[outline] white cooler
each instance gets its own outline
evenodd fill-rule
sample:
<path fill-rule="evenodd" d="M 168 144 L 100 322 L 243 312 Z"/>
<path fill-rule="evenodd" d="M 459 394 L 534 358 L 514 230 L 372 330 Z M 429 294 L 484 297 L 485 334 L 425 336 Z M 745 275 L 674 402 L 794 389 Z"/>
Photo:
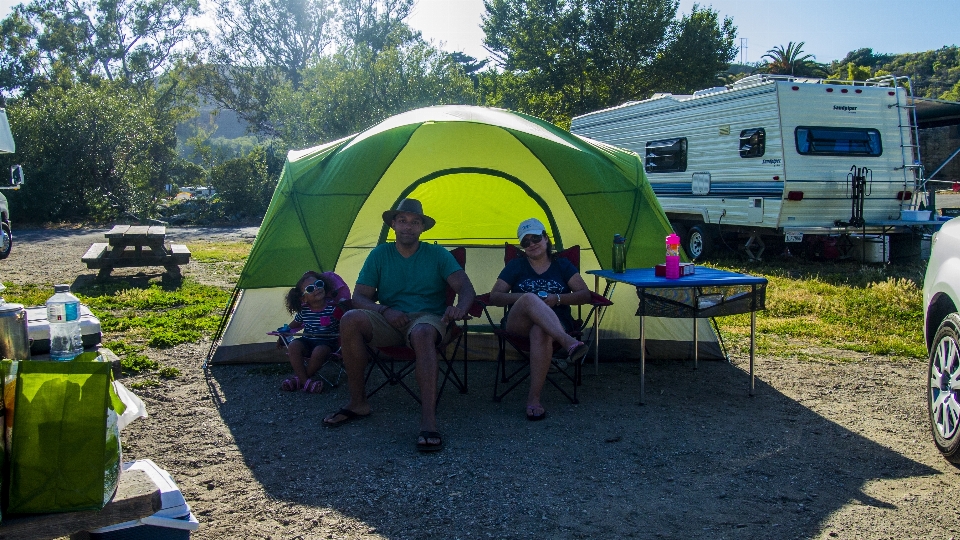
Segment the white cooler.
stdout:
<path fill-rule="evenodd" d="M 47 354 L 50 350 L 49 325 L 45 306 L 26 307 L 28 336 L 31 341 L 30 349 L 31 355 Z M 83 344 L 85 348 L 96 346 L 101 343 L 101 328 L 99 319 L 95 317 L 86 305 L 80 304 L 80 324 Z"/>
<path fill-rule="evenodd" d="M 172 540 L 189 539 L 191 531 L 199 529 L 199 523 L 192 513 L 181 492 L 170 475 L 149 459 L 123 463 L 123 471 L 138 470 L 145 471 L 161 490 L 161 510 L 150 516 L 89 531 L 90 540 Z"/>

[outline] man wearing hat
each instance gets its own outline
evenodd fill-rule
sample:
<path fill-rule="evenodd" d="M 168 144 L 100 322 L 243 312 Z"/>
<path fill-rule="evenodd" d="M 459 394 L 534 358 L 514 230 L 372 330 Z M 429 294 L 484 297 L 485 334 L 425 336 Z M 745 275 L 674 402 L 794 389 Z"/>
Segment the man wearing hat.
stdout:
<path fill-rule="evenodd" d="M 366 399 L 364 372 L 369 358 L 365 343 L 375 347 L 409 345 L 416 353 L 416 377 L 421 396 L 422 412 L 417 449 L 423 451 L 435 451 L 442 448 L 442 441 L 437 431 L 435 413 L 438 364 L 436 346 L 444 337 L 448 322 L 464 318 L 475 297 L 475 291 L 467 275 L 449 252 L 441 246 L 420 241 L 421 234 L 435 225 L 435 220 L 424 214 L 419 200 L 403 199 L 395 209 L 382 213 L 383 221 L 395 231 L 396 242 L 382 244 L 370 252 L 360 272 L 353 295 L 353 309 L 345 314 L 340 323 L 342 352 L 350 389 L 350 401 L 346 406 L 324 418 L 323 422 L 326 427 L 336 427 L 371 414 L 371 408 Z M 457 294 L 458 303 L 454 306 L 446 306 L 446 288 L 448 284 Z"/>

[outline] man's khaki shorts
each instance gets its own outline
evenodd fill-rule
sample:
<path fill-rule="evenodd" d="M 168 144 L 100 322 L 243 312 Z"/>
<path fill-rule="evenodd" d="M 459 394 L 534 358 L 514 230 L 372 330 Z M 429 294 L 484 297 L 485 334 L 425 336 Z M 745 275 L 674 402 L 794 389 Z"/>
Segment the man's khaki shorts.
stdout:
<path fill-rule="evenodd" d="M 407 316 L 410 322 L 400 329 L 393 327 L 382 314 L 369 310 L 361 310 L 368 318 L 372 327 L 372 338 L 369 344 L 374 347 L 405 346 L 410 346 L 409 334 L 413 327 L 419 324 L 427 324 L 435 328 L 438 332 L 440 337 L 438 343 L 442 342 L 446 332 L 446 325 L 441 323 L 441 316 L 430 313 L 422 312 L 408 313 Z"/>

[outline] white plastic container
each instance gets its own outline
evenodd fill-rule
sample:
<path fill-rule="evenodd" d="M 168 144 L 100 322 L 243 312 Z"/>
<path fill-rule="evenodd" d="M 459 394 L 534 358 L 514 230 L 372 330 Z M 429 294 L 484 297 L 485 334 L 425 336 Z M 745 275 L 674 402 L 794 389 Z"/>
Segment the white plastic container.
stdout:
<path fill-rule="evenodd" d="M 43 355 L 49 352 L 50 342 L 49 324 L 45 306 L 26 308 L 28 336 L 30 341 L 30 351 L 32 355 Z M 101 343 L 102 335 L 100 321 L 90 310 L 87 306 L 81 303 L 79 320 L 82 337 L 82 342 L 85 348 L 93 347 Z"/>
<path fill-rule="evenodd" d="M 46 301 L 47 319 L 50 324 L 50 359 L 56 361 L 70 361 L 83 352 L 82 334 L 80 327 L 80 300 L 70 293 L 69 285 L 61 284 L 55 286 L 55 294 Z"/>
<path fill-rule="evenodd" d="M 901 210 L 901 219 L 907 221 L 927 221 L 931 219 L 931 211 L 927 210 Z"/>
<path fill-rule="evenodd" d="M 869 235 L 865 236 L 851 236 L 853 247 L 853 256 L 855 260 L 870 263 L 885 263 L 890 261 L 890 237 L 886 235 Z"/>
<path fill-rule="evenodd" d="M 161 510 L 150 516 L 89 531 L 91 540 L 111 540 L 154 539 L 171 540 L 188 539 L 191 532 L 199 529 L 199 522 L 192 513 L 180 490 L 170 475 L 149 459 L 123 463 L 122 471 L 140 470 L 146 473 L 161 490 Z"/>

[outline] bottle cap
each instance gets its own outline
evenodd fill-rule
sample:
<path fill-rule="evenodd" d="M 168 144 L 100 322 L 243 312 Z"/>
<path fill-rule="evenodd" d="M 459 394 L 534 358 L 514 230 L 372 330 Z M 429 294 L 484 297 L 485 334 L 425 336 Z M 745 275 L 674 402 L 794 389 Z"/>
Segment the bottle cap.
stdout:
<path fill-rule="evenodd" d="M 680 240 L 679 236 L 674 233 L 671 233 L 671 234 L 667 236 L 665 240 L 667 244 L 674 245 L 678 245 L 680 244 Z"/>
<path fill-rule="evenodd" d="M 614 243 L 625 243 L 625 238 L 623 237 L 619 234 L 615 234 L 614 239 Z"/>
<path fill-rule="evenodd" d="M 70 292 L 70 286 L 66 284 L 58 284 L 60 285 L 55 285 L 54 290 L 55 288 L 55 293 L 61 293 Z"/>

